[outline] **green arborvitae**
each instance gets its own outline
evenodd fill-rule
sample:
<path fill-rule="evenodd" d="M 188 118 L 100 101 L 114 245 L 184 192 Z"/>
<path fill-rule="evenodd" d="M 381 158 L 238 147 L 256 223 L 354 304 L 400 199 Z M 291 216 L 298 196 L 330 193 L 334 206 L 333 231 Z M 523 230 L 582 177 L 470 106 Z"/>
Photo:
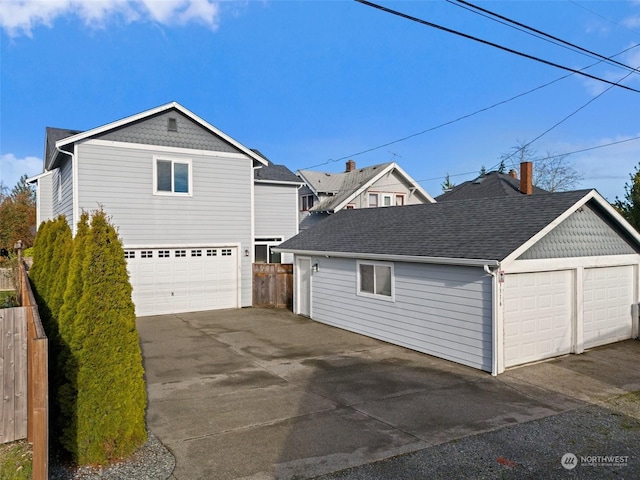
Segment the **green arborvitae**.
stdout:
<path fill-rule="evenodd" d="M 50 277 L 48 281 L 48 298 L 47 303 L 54 320 L 58 325 L 58 316 L 64 300 L 64 295 L 66 288 L 69 263 L 72 252 L 72 233 L 70 228 L 64 217 L 59 217 L 54 224 L 54 234 L 53 232 L 54 243 L 51 250 L 51 256 L 49 268 L 50 273 Z"/>
<path fill-rule="evenodd" d="M 622 200 L 617 197 L 613 205 L 637 231 L 640 231 L 640 162 L 635 168 L 634 172 L 630 174 L 630 182 L 625 184 L 625 194 Z"/>
<path fill-rule="evenodd" d="M 48 255 L 48 251 L 50 243 L 50 236 L 53 224 L 53 220 L 49 220 L 40 224 L 34 243 L 34 250 L 33 265 L 29 272 L 30 278 L 39 296 L 43 301 L 46 297 L 44 279 L 48 270 L 48 263 L 50 259 Z"/>
<path fill-rule="evenodd" d="M 116 231 L 103 211 L 97 211 L 92 217 L 91 228 L 86 240 L 82 271 L 83 281 L 82 295 L 78 303 L 72 345 L 82 345 L 77 353 L 77 419 L 75 444 L 70 447 L 75 460 L 80 464 L 105 464 L 130 454 L 146 441 L 145 411 L 146 403 L 146 393 L 142 360 L 135 320 L 135 311 L 131 296 L 132 289 L 129 280 L 123 248 Z"/>
<path fill-rule="evenodd" d="M 61 379 L 57 402 L 60 409 L 57 428 L 60 433 L 60 443 L 67 451 L 72 451 L 76 441 L 77 418 L 76 413 L 77 385 L 77 374 L 78 370 L 77 356 L 82 344 L 73 344 L 77 307 L 83 292 L 83 264 L 86 242 L 89 232 L 89 215 L 83 211 L 77 227 L 76 235 L 73 241 L 73 250 L 69 265 L 66 289 L 64 295 L 64 302 L 60 310 L 58 323 L 61 346 L 61 350 L 58 362 Z"/>

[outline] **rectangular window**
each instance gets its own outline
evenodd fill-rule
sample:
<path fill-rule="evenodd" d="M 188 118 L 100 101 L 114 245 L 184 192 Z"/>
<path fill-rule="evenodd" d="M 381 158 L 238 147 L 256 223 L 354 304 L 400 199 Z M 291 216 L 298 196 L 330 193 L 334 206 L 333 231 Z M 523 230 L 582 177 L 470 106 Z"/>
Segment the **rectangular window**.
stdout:
<path fill-rule="evenodd" d="M 378 194 L 374 193 L 370 193 L 369 196 L 369 207 L 378 207 Z"/>
<path fill-rule="evenodd" d="M 202 255 L 202 250 L 198 249 L 196 250 L 191 250 L 191 257 L 201 257 Z"/>
<path fill-rule="evenodd" d="M 394 301 L 394 279 L 393 264 L 389 263 L 380 263 L 358 262 L 358 285 L 357 291 L 358 295 L 369 296 L 386 300 Z"/>
<path fill-rule="evenodd" d="M 159 250 L 158 253 L 158 257 L 161 258 L 169 258 L 170 256 L 170 251 L 168 250 Z"/>
<path fill-rule="evenodd" d="M 175 256 L 176 258 L 181 257 L 186 257 L 186 250 L 175 250 Z"/>
<path fill-rule="evenodd" d="M 231 249 L 222 249 L 221 251 L 221 255 L 224 256 L 231 256 Z"/>
<path fill-rule="evenodd" d="M 125 250 L 124 255 L 125 255 L 125 259 L 135 258 L 135 251 L 127 250 Z"/>
<path fill-rule="evenodd" d="M 211 256 L 217 256 L 217 250 L 215 249 L 207 249 L 206 254 L 206 255 L 210 257 Z"/>
<path fill-rule="evenodd" d="M 190 185 L 192 184 L 191 173 L 191 160 L 177 160 L 154 158 L 154 194 L 161 194 L 192 195 Z"/>
<path fill-rule="evenodd" d="M 383 197 L 383 201 L 382 205 L 385 206 L 391 206 L 392 204 L 392 195 L 390 194 L 383 194 L 382 199 Z"/>
<path fill-rule="evenodd" d="M 395 205 L 397 206 L 401 206 L 405 205 L 405 196 L 401 194 L 396 194 L 395 199 Z"/>
<path fill-rule="evenodd" d="M 314 203 L 314 196 L 312 195 L 305 195 L 301 197 L 302 209 L 301 207 L 302 211 L 307 211 L 311 209 L 313 207 Z"/>
<path fill-rule="evenodd" d="M 145 250 L 141 251 L 141 258 L 153 258 L 153 251 L 143 251 Z"/>

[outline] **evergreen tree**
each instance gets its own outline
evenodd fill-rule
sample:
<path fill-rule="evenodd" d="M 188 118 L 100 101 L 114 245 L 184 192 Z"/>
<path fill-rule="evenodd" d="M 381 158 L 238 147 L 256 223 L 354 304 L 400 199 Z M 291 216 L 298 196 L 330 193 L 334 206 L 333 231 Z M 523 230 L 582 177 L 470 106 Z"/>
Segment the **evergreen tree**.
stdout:
<path fill-rule="evenodd" d="M 60 444 L 68 451 L 73 451 L 76 440 L 77 426 L 76 405 L 77 393 L 77 375 L 78 371 L 77 358 L 81 345 L 73 343 L 77 307 L 83 292 L 83 264 L 86 242 L 89 232 L 89 215 L 83 211 L 77 227 L 77 232 L 73 242 L 73 250 L 69 265 L 64 301 L 59 314 L 59 330 L 61 346 L 61 350 L 58 362 L 58 369 L 61 375 L 61 383 L 58 393 L 58 404 L 60 409 L 57 428 L 60 433 Z"/>
<path fill-rule="evenodd" d="M 71 345 L 80 345 L 75 356 L 77 360 L 77 418 L 75 442 L 70 448 L 75 460 L 81 464 L 104 464 L 130 454 L 146 441 L 145 411 L 146 397 L 142 359 L 135 322 L 136 318 L 123 248 L 116 231 L 103 211 L 98 211 L 92 216 L 90 232 L 87 236 L 82 265 L 82 294 L 78 304 Z"/>
<path fill-rule="evenodd" d="M 455 187 L 455 183 L 454 185 L 450 180 L 450 177 L 448 173 L 446 174 L 445 180 L 441 185 L 442 191 L 445 192 L 449 191 L 450 190 Z"/>
<path fill-rule="evenodd" d="M 630 183 L 625 183 L 625 194 L 622 200 L 617 197 L 613 205 L 637 231 L 640 231 L 640 163 L 635 168 L 635 172 L 630 174 Z"/>

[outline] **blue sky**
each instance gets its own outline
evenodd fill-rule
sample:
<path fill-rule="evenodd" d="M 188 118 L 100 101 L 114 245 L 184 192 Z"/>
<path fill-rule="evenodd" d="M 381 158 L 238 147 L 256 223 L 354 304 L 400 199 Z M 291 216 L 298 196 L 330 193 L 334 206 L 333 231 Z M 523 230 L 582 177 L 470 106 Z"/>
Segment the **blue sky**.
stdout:
<path fill-rule="evenodd" d="M 521 141 L 530 141 L 572 113 L 577 112 L 531 145 L 538 152 L 568 153 L 615 142 L 623 142 L 567 156 L 584 176 L 580 188 L 596 188 L 611 201 L 624 194 L 624 185 L 640 159 L 640 140 L 628 140 L 640 136 L 640 93 L 613 87 L 598 97 L 609 85 L 574 74 L 522 97 L 435 130 L 415 135 L 564 77 L 567 72 L 398 17 L 352 1 L 284 1 L 214 2 L 210 0 L 19 0 L 0 0 L 0 102 L 0 180 L 11 188 L 22 173 L 41 173 L 45 126 L 87 130 L 175 100 L 248 147 L 259 149 L 275 163 L 285 164 L 293 171 L 314 166 L 317 170 L 342 171 L 347 157 L 364 166 L 395 160 L 433 196 L 440 194 L 443 177 L 448 173 L 455 184 L 473 178 L 483 165 L 487 168 L 497 165 L 499 156 Z M 629 50 L 615 59 L 637 69 L 640 63 L 640 35 L 640 1 L 560 1 L 476 2 L 481 6 L 606 56 Z M 537 39 L 441 0 L 427 1 L 379 1 L 381 5 L 578 70 L 597 62 L 593 59 Z M 590 74 L 616 82 L 630 71 L 603 62 L 586 70 Z M 640 91 L 640 73 L 631 73 L 622 83 Z M 407 140 L 376 148 L 409 136 Z"/>

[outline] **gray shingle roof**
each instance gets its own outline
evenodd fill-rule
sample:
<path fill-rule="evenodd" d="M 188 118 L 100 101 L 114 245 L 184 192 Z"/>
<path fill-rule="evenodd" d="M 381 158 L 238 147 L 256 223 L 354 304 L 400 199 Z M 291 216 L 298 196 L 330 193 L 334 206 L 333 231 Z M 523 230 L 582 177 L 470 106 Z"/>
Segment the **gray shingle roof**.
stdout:
<path fill-rule="evenodd" d="M 267 181 L 288 182 L 298 184 L 303 184 L 302 180 L 298 177 L 285 166 L 283 165 L 276 165 L 270 162 L 269 165 L 255 170 L 254 179 L 257 180 Z"/>
<path fill-rule="evenodd" d="M 586 195 L 591 189 L 567 192 L 466 200 L 396 207 L 343 210 L 280 245 L 281 249 L 327 252 L 336 252 L 388 255 L 399 255 L 462 259 L 502 260 L 531 238 Z"/>
<path fill-rule="evenodd" d="M 350 172 L 334 173 L 328 173 L 309 170 L 300 170 L 299 173 L 303 179 L 315 192 L 322 193 L 330 193 L 334 195 L 329 198 L 325 199 L 314 205 L 311 211 L 321 212 L 325 211 L 332 212 L 339 205 L 352 195 L 362 186 L 371 180 L 383 170 L 389 166 L 392 162 L 381 164 L 354 170 Z"/>
<path fill-rule="evenodd" d="M 518 179 L 505 174 L 494 171 L 478 177 L 474 180 L 468 181 L 454 187 L 450 191 L 446 192 L 435 198 L 437 202 L 453 200 L 472 199 L 509 196 L 519 196 L 524 195 L 519 189 L 520 183 Z M 533 194 L 547 193 L 546 191 L 540 188 L 533 186 Z"/>
<path fill-rule="evenodd" d="M 56 155 L 56 151 L 55 146 L 56 142 L 65 138 L 81 133 L 81 131 L 75 130 L 55 128 L 56 127 L 46 127 L 45 154 L 45 164 L 51 158 Z"/>

